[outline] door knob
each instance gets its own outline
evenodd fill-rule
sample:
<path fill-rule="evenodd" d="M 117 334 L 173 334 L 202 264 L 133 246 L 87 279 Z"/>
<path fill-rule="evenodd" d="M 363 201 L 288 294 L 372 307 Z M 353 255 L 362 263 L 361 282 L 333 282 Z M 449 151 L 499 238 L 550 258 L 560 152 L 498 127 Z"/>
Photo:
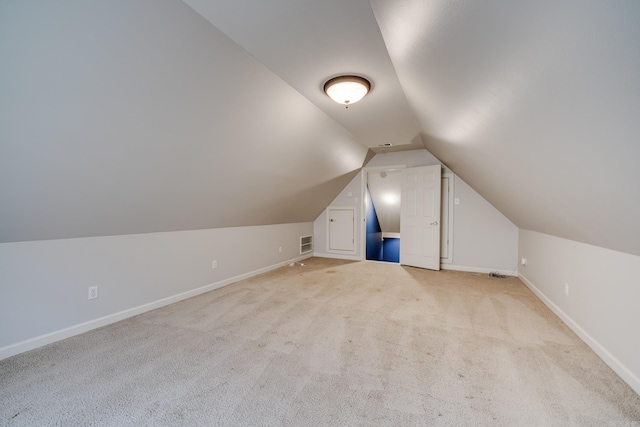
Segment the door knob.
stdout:
<path fill-rule="evenodd" d="M 335 222 L 334 219 L 330 219 L 330 222 Z"/>
<path fill-rule="evenodd" d="M 438 225 L 438 221 L 435 221 L 430 224 L 430 225 L 434 226 Z"/>

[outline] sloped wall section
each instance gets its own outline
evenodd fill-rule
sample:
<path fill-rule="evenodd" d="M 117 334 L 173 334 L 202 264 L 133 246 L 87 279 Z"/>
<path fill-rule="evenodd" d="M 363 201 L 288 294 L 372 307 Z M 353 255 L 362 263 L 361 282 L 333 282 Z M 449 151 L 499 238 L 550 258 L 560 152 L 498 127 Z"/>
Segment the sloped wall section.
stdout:
<path fill-rule="evenodd" d="M 348 132 L 183 2 L 164 0 L 85 2 L 65 0 L 54 2 L 0 2 L 0 197 L 0 242 L 7 242 L 303 222 L 312 221 L 361 168 L 368 149 L 353 138 Z"/>

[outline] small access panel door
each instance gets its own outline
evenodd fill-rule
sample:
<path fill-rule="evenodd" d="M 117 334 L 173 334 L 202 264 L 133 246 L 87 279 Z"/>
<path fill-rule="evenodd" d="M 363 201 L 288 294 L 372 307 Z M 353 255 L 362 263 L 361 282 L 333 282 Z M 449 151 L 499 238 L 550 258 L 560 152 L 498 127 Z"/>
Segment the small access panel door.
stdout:
<path fill-rule="evenodd" d="M 351 208 L 329 208 L 327 212 L 328 218 L 328 252 L 346 253 L 351 254 L 355 252 L 355 209 Z"/>

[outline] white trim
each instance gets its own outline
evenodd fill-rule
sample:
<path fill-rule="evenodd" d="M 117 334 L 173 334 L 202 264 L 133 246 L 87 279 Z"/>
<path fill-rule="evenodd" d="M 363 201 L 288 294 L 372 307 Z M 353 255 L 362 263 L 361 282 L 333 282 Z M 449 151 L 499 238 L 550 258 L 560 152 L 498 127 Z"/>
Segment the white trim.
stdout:
<path fill-rule="evenodd" d="M 361 257 L 356 255 L 334 254 L 336 253 L 326 253 L 314 252 L 313 256 L 316 257 L 326 258 L 341 259 L 345 260 L 362 261 Z"/>
<path fill-rule="evenodd" d="M 382 238 L 394 238 L 398 239 L 401 237 L 400 233 L 392 232 L 382 232 Z"/>
<path fill-rule="evenodd" d="M 451 171 L 443 166 L 441 179 L 447 178 L 449 183 L 448 192 L 448 214 L 447 218 L 441 218 L 441 224 L 444 224 L 446 220 L 448 235 L 441 235 L 441 239 L 448 239 L 447 252 L 448 252 L 445 257 L 441 252 L 441 264 L 452 264 L 454 260 L 453 261 L 454 223 L 453 225 L 454 217 L 454 197 L 455 189 L 454 185 L 455 181 L 455 176 L 452 171 Z"/>
<path fill-rule="evenodd" d="M 496 272 L 503 275 L 517 277 L 517 271 L 509 270 L 497 269 L 493 269 L 481 267 L 466 266 L 462 266 L 449 264 L 441 264 L 441 269 L 446 270 L 469 272 L 484 273 L 488 274 L 492 272 Z"/>
<path fill-rule="evenodd" d="M 328 206 L 326 209 L 326 247 L 325 249 L 327 253 L 343 254 L 348 255 L 357 255 L 357 249 L 356 240 L 358 240 L 357 233 L 357 228 L 356 224 L 358 220 L 357 215 L 357 208 L 354 206 Z M 348 210 L 352 211 L 353 215 L 353 250 L 344 250 L 330 249 L 331 240 L 330 239 L 330 224 L 331 218 L 330 211 L 332 210 Z"/>
<path fill-rule="evenodd" d="M 46 334 L 16 343 L 0 348 L 0 360 L 62 340 L 101 327 L 165 306 L 215 290 L 242 280 L 256 276 L 287 265 L 292 262 L 296 262 L 312 257 L 310 253 L 290 260 L 265 267 L 217 282 L 175 295 L 125 310 Z"/>
<path fill-rule="evenodd" d="M 531 282 L 523 275 L 519 273 L 519 277 L 526 286 L 550 309 L 597 354 L 600 358 L 624 380 L 636 393 L 640 395 L 640 379 L 597 341 L 583 329 L 576 322 L 554 303 Z"/>
<path fill-rule="evenodd" d="M 364 167 L 362 170 L 363 173 L 374 172 L 390 171 L 401 170 L 407 168 L 407 164 L 400 164 L 396 165 L 380 166 Z"/>

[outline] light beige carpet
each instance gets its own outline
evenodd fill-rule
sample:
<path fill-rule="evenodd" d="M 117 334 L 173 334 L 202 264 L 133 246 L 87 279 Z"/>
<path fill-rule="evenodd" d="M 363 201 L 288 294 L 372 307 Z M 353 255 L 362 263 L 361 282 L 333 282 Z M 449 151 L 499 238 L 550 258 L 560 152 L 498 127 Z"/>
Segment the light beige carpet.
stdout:
<path fill-rule="evenodd" d="M 314 258 L 294 267 L 287 267 L 0 362 L 0 426 L 117 426 L 174 425 L 197 426 L 251 425 L 324 426 L 352 425 L 427 426 L 640 426 L 640 398 L 516 278 L 501 279 L 450 271 L 434 272 L 388 264 L 340 261 Z"/>

